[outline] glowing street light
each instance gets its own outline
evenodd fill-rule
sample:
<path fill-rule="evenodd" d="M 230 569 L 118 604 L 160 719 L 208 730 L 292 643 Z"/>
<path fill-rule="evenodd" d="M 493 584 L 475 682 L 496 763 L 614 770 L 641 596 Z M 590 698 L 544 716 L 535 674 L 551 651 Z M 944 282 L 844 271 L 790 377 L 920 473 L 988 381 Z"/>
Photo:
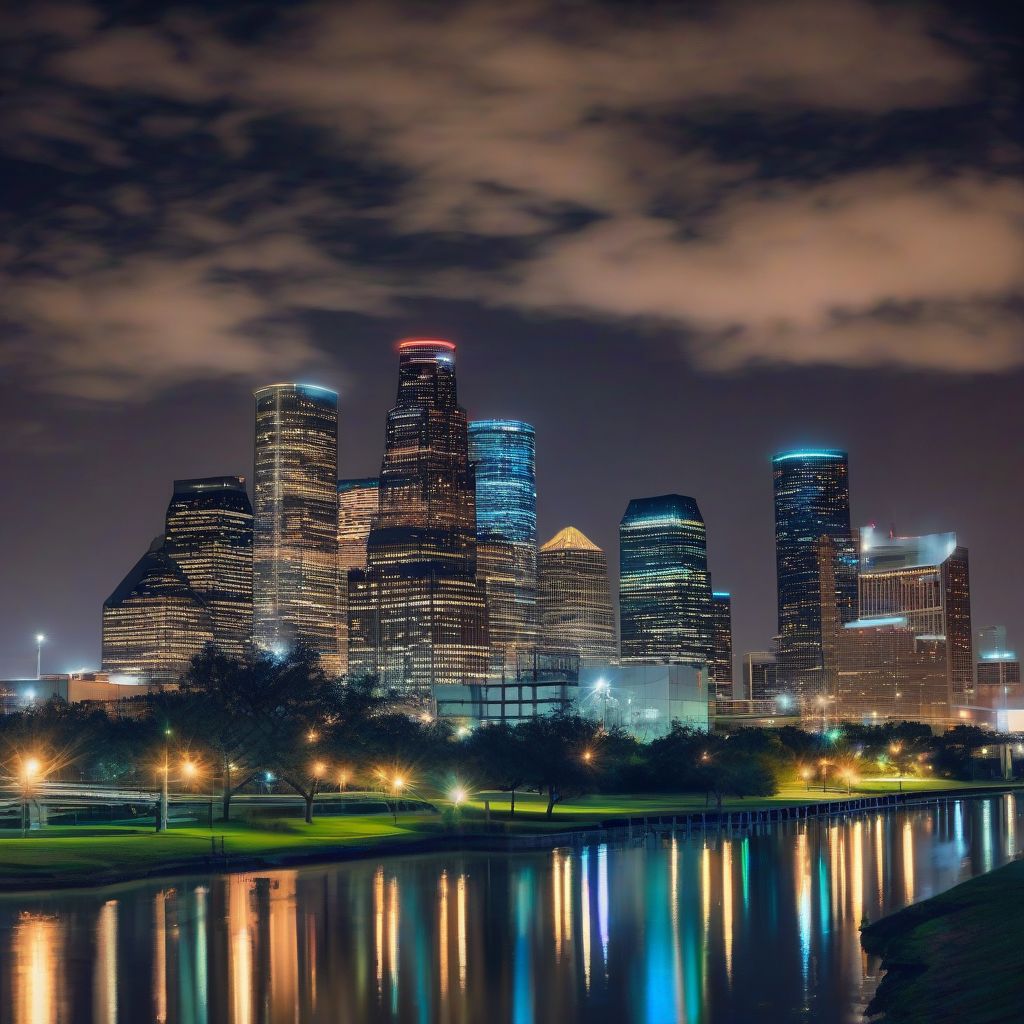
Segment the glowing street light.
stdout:
<path fill-rule="evenodd" d="M 457 808 L 465 802 L 467 798 L 467 791 L 461 786 L 455 786 L 450 793 L 450 799 L 454 806 Z"/>
<path fill-rule="evenodd" d="M 809 791 L 810 787 L 810 780 L 813 774 L 811 770 L 805 767 L 801 771 L 801 776 L 805 783 L 807 791 Z"/>
<path fill-rule="evenodd" d="M 42 647 L 46 640 L 46 636 L 41 633 L 37 633 L 35 638 L 37 649 L 37 669 L 36 678 L 37 680 L 41 679 L 41 657 Z"/>
<path fill-rule="evenodd" d="M 41 762 L 34 756 L 23 759 L 20 772 L 22 787 L 22 839 L 27 835 L 29 812 L 29 801 L 32 783 L 41 772 Z"/>
<path fill-rule="evenodd" d="M 593 752 L 588 749 L 583 752 L 582 756 L 582 760 L 586 763 L 591 763 L 593 759 Z"/>

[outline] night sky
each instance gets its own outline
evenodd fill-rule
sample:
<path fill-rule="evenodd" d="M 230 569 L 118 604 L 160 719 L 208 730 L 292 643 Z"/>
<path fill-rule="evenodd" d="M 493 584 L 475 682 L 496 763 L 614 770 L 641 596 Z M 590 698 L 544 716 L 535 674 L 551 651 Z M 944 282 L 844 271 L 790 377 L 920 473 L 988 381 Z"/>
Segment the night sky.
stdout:
<path fill-rule="evenodd" d="M 160 529 L 174 477 L 252 473 L 252 386 L 288 378 L 321 383 L 341 391 L 341 476 L 375 475 L 397 380 L 396 339 L 410 333 L 455 340 L 461 400 L 471 417 L 516 416 L 537 426 L 540 539 L 571 522 L 617 559 L 617 523 L 630 497 L 677 491 L 697 498 L 707 522 L 713 585 L 733 592 L 736 653 L 765 647 L 775 629 L 771 453 L 783 447 L 816 443 L 849 450 L 853 518 L 910 533 L 953 529 L 970 549 L 974 624 L 1003 623 L 1024 644 L 1024 285 L 1021 30 L 1017 4 L 879 4 L 850 0 L 672 5 L 545 3 L 396 4 L 28 4 L 1 24 L 0 430 L 0 677 L 34 674 L 34 633 L 49 634 L 43 671 L 98 665 L 101 604 Z"/>

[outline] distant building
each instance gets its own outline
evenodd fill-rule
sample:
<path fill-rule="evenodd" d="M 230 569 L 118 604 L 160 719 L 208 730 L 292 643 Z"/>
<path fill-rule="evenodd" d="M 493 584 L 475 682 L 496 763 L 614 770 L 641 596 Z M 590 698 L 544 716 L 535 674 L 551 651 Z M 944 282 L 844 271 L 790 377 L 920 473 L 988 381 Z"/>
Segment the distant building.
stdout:
<path fill-rule="evenodd" d="M 353 570 L 365 570 L 367 559 L 367 542 L 372 523 L 379 510 L 379 481 L 375 478 L 339 480 L 337 486 L 338 508 L 338 554 L 339 588 L 338 641 L 340 670 L 343 674 L 348 671 L 349 626 L 348 622 L 349 606 L 349 572 Z"/>
<path fill-rule="evenodd" d="M 327 672 L 338 673 L 341 667 L 338 649 L 338 545 L 337 526 L 338 401 L 335 391 L 311 385 L 282 382 L 255 391 L 254 552 L 254 641 L 262 649 L 273 650 L 300 644 L 316 652 Z"/>
<path fill-rule="evenodd" d="M 792 450 L 773 457 L 779 643 L 777 675 L 782 690 L 812 699 L 826 688 L 823 660 L 822 606 L 834 608 L 838 625 L 856 618 L 857 584 L 857 546 L 851 532 L 847 454 L 840 450 Z M 821 540 L 824 536 L 832 543 L 827 549 L 836 564 L 830 570 L 835 592 L 821 593 Z"/>
<path fill-rule="evenodd" d="M 712 614 L 713 642 L 709 671 L 717 696 L 726 697 L 733 697 L 733 657 L 731 597 L 728 592 L 712 591 Z"/>
<path fill-rule="evenodd" d="M 917 637 L 938 637 L 944 641 L 950 704 L 970 704 L 973 697 L 974 666 L 970 600 L 968 550 L 958 545 L 955 533 L 936 534 L 913 537 L 883 536 L 870 526 L 861 531 L 860 575 L 858 582 L 860 619 L 875 619 L 895 616 L 907 618 L 907 626 Z"/>
<path fill-rule="evenodd" d="M 428 697 L 436 685 L 479 684 L 488 677 L 489 651 L 485 594 L 477 580 L 475 492 L 474 474 L 469 461 L 467 417 L 457 398 L 454 345 L 444 340 L 408 339 L 399 343 L 399 381 L 396 403 L 387 417 L 385 449 L 379 480 L 379 512 L 368 537 L 366 571 L 350 573 L 350 670 L 376 675 L 384 687 L 413 696 Z"/>
<path fill-rule="evenodd" d="M 472 725 L 502 722 L 514 725 L 533 717 L 569 711 L 577 699 L 580 663 L 578 654 L 534 650 L 520 652 L 512 669 L 501 679 L 490 679 L 479 685 L 443 685 L 434 687 L 433 695 L 438 717 L 459 720 Z"/>
<path fill-rule="evenodd" d="M 209 611 L 213 632 L 213 642 L 225 653 L 240 659 L 252 639 L 253 614 L 252 587 L 253 514 L 243 477 L 227 476 L 174 481 L 173 494 L 166 513 L 164 550 L 182 569 L 191 589 Z"/>
<path fill-rule="evenodd" d="M 69 673 L 43 675 L 41 678 L 0 680 L 0 715 L 22 712 L 50 700 L 57 700 L 69 703 L 86 703 L 101 708 L 109 714 L 120 717 L 146 717 L 151 711 L 145 702 L 138 703 L 136 699 L 164 689 L 166 685 L 160 682 L 148 683 L 135 679 L 112 679 L 108 672 L 80 670 Z"/>
<path fill-rule="evenodd" d="M 620 656 L 622 663 L 666 663 L 706 665 L 713 651 L 712 601 L 707 562 L 705 523 L 694 498 L 672 494 L 631 500 L 620 524 L 620 575 L 619 592 Z"/>
<path fill-rule="evenodd" d="M 670 733 L 673 723 L 705 731 L 709 729 L 709 682 L 706 667 L 677 664 L 633 664 L 629 665 L 596 665 L 580 670 L 579 711 L 601 722 L 607 729 L 622 728 L 644 742 Z"/>
<path fill-rule="evenodd" d="M 1015 651 L 1008 648 L 1005 626 L 989 626 L 978 630 L 976 637 L 976 646 L 978 659 L 976 669 L 976 704 L 987 707 L 1004 708 L 1010 706 L 1020 706 L 1024 693 L 1021 677 L 1021 663 Z"/>
<path fill-rule="evenodd" d="M 775 654 L 771 652 L 749 652 L 743 656 L 743 677 L 746 698 L 752 700 L 768 700 L 777 698 L 780 693 L 777 678 L 777 662 Z"/>
<path fill-rule="evenodd" d="M 950 690 L 947 669 L 946 641 L 943 636 L 921 634 L 910 623 L 908 616 L 895 615 L 870 619 L 860 619 L 844 624 L 839 638 L 836 687 L 834 693 L 822 697 L 819 712 L 823 721 L 850 720 L 871 724 L 886 721 L 916 721 L 944 727 L 950 719 Z"/>
<path fill-rule="evenodd" d="M 102 606 L 102 670 L 112 675 L 129 676 L 148 681 L 177 681 L 188 667 L 193 657 L 214 640 L 212 618 L 206 606 L 191 588 L 181 566 L 166 553 L 163 536 L 157 538 Z"/>
<path fill-rule="evenodd" d="M 540 548 L 538 560 L 538 603 L 540 619 L 540 643 L 543 648 L 578 653 L 583 666 L 608 663 L 616 660 L 618 655 L 606 554 L 580 531 L 573 527 L 565 527 Z"/>
<path fill-rule="evenodd" d="M 538 624 L 537 599 L 537 503 L 535 461 L 535 432 L 531 425 L 517 420 L 482 420 L 470 422 L 468 427 L 469 457 L 474 469 L 475 485 L 478 576 L 488 592 L 489 638 L 495 665 L 514 670 L 518 653 L 530 651 L 537 642 Z M 511 558 L 511 588 L 509 592 L 506 563 Z"/>

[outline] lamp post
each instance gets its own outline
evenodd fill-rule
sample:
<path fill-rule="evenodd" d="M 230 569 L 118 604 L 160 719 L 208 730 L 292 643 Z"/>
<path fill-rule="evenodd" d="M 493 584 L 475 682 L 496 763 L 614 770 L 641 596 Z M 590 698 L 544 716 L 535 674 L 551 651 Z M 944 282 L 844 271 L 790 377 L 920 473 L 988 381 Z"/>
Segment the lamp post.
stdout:
<path fill-rule="evenodd" d="M 397 827 L 397 800 L 405 786 L 405 779 L 400 775 L 396 775 L 392 781 L 392 785 L 395 796 L 395 801 L 393 805 L 393 817 L 394 823 Z"/>
<path fill-rule="evenodd" d="M 161 790 L 156 831 L 161 832 L 167 831 L 169 826 L 169 738 L 172 730 L 167 726 L 164 730 L 164 754 L 161 779 Z"/>
<path fill-rule="evenodd" d="M 819 762 L 822 772 L 822 790 L 824 794 L 827 790 L 827 770 L 829 763 L 827 759 L 821 759 Z"/>
<path fill-rule="evenodd" d="M 22 838 L 26 838 L 28 827 L 30 790 L 32 782 L 40 770 L 40 764 L 37 758 L 31 757 L 23 761 L 21 774 L 22 788 Z"/>
<path fill-rule="evenodd" d="M 41 657 L 42 647 L 46 640 L 45 634 L 37 633 L 35 637 L 37 652 L 37 669 L 36 678 L 37 680 L 41 679 Z"/>

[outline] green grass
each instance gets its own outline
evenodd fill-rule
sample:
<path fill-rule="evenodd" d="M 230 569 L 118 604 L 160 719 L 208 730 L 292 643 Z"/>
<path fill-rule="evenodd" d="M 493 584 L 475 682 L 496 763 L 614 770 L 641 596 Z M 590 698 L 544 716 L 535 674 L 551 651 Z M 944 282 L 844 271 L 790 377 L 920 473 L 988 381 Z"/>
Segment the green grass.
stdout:
<path fill-rule="evenodd" d="M 881 955 L 887 972 L 868 1011 L 883 1014 L 884 1024 L 941 1024 L 945 1021 L 976 1024 L 996 1024 L 1021 1020 L 1021 1004 L 1024 997 L 1024 861 L 1018 861 L 971 880 L 933 898 L 911 906 L 864 929 L 863 942 L 867 951 Z"/>
<path fill-rule="evenodd" d="M 158 835 L 150 826 L 123 823 L 50 826 L 21 838 L 0 838 L 0 884 L 95 883 L 148 872 L 173 871 L 203 862 L 210 854 L 210 828 L 203 826 L 177 827 Z M 446 827 L 439 814 L 400 813 L 397 826 L 388 814 L 354 814 L 321 816 L 308 826 L 297 817 L 267 816 L 240 800 L 237 811 L 240 821 L 214 822 L 212 834 L 224 838 L 227 856 L 268 859 L 320 854 L 326 859 L 351 847 L 379 845 L 383 849 L 440 834 Z M 705 810 L 704 794 L 586 795 L 557 804 L 550 820 L 545 814 L 546 799 L 535 794 L 517 794 L 515 818 L 508 816 L 508 793 L 477 793 L 461 813 L 463 831 L 470 835 L 484 824 L 483 800 L 491 802 L 492 827 L 509 834 L 527 834 L 591 826 L 607 818 L 694 812 Z M 786 786 L 770 798 L 727 799 L 722 807 L 727 811 L 754 810 L 846 798 L 845 792 L 807 789 L 803 784 Z M 924 780 L 904 784 L 904 789 L 971 788 L 942 780 Z"/>

